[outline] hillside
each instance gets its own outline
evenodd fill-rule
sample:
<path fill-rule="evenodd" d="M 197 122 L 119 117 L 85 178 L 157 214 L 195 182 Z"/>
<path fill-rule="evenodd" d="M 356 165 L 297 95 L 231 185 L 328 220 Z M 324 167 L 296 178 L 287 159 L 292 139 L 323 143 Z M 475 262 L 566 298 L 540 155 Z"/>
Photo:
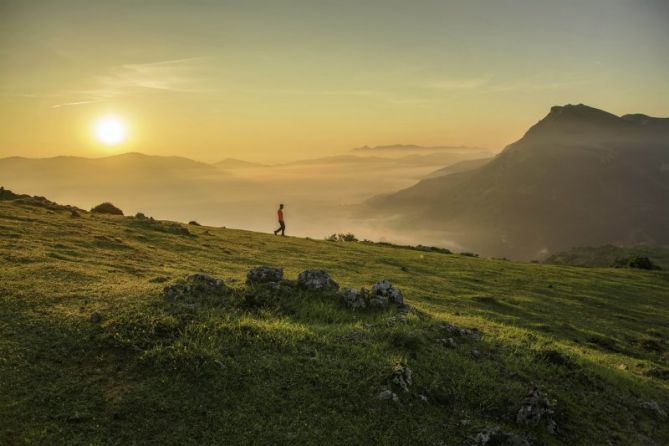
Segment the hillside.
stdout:
<path fill-rule="evenodd" d="M 493 158 L 479 158 L 481 159 L 476 159 L 461 161 L 445 167 L 436 170 L 432 172 L 424 177 L 426 179 L 439 177 L 456 173 L 463 172 L 475 169 L 480 167 L 484 165 Z"/>
<path fill-rule="evenodd" d="M 612 245 L 606 245 L 594 247 L 581 247 L 573 248 L 567 251 L 554 254 L 546 259 L 544 263 L 589 267 L 610 267 L 616 259 L 627 258 L 634 256 L 642 256 L 650 258 L 652 261 L 663 269 L 669 269 L 669 247 L 650 246 L 642 245 L 625 247 L 621 247 Z"/>
<path fill-rule="evenodd" d="M 490 162 L 476 169 L 422 181 L 409 188 L 373 199 L 368 204 L 368 212 L 377 218 L 392 217 L 397 227 L 414 229 L 427 228 L 443 232 L 443 241 L 455 242 L 466 249 L 490 255 L 527 259 L 535 259 L 576 246 L 612 243 L 624 245 L 669 243 L 669 145 L 669 119 L 653 118 L 642 115 L 627 115 L 620 117 L 583 105 L 554 106 L 547 116 L 528 130 L 520 140 L 508 146 Z"/>
<path fill-rule="evenodd" d="M 3 444 L 150 444 L 183 445 L 245 444 L 488 445 L 659 445 L 669 443 L 666 413 L 669 409 L 669 277 L 668 272 L 569 267 L 493 260 L 371 244 L 320 241 L 77 211 L 40 199 L 18 199 L 6 194 L 0 197 L 0 432 Z M 307 268 L 324 268 L 342 287 L 365 288 L 386 277 L 403 292 L 406 306 L 354 311 L 343 306 L 337 293 L 306 291 L 295 286 L 296 275 Z M 162 289 L 195 272 L 226 280 L 225 292 L 215 295 L 204 292 L 191 299 L 165 298 Z M 246 272 L 255 265 L 283 266 L 285 281 L 277 285 L 245 285 Z"/>

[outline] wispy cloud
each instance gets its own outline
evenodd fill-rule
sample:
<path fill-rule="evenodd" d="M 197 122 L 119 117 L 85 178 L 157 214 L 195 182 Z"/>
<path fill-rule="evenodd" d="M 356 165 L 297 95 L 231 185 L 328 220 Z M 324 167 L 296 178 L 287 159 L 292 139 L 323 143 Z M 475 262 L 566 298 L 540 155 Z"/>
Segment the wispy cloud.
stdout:
<path fill-rule="evenodd" d="M 203 87 L 203 83 L 209 78 L 204 75 L 210 57 L 195 57 L 138 64 L 125 64 L 113 67 L 106 73 L 94 77 L 88 88 L 65 91 L 60 96 L 65 99 L 63 102 L 52 105 L 51 108 L 57 108 L 89 104 L 136 93 L 143 91 L 161 91 L 193 93 L 206 91 Z"/>
<path fill-rule="evenodd" d="M 58 108 L 72 106 L 83 105 L 93 103 L 98 101 L 77 101 L 75 102 L 70 102 L 52 105 L 51 108 Z"/>
<path fill-rule="evenodd" d="M 163 90 L 179 92 L 189 92 L 202 91 L 201 82 L 207 79 L 202 73 L 210 57 L 197 57 L 138 64 L 127 64 L 114 68 L 108 74 L 96 77 L 98 84 L 104 89 L 114 92 L 122 92 L 129 89 L 146 89 Z"/>

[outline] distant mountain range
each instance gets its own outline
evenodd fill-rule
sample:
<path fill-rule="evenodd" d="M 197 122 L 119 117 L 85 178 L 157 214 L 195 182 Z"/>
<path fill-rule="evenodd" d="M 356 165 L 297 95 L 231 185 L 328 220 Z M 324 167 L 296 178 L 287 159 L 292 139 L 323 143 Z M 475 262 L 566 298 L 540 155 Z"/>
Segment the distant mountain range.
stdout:
<path fill-rule="evenodd" d="M 393 145 L 387 145 L 371 147 L 367 145 L 351 149 L 352 151 L 361 152 L 382 152 L 403 151 L 407 152 L 432 151 L 489 151 L 488 149 L 478 147 L 462 146 L 422 146 L 410 144 L 395 144 Z"/>
<path fill-rule="evenodd" d="M 424 180 L 409 188 L 368 201 L 366 211 L 392 222 L 397 228 L 441 230 L 445 239 L 457 241 L 461 246 L 487 254 L 532 259 L 575 246 L 604 244 L 669 243 L 669 119 L 638 114 L 619 116 L 580 104 L 553 107 L 545 118 L 529 129 L 520 140 L 508 146 L 492 160 L 475 169 Z"/>

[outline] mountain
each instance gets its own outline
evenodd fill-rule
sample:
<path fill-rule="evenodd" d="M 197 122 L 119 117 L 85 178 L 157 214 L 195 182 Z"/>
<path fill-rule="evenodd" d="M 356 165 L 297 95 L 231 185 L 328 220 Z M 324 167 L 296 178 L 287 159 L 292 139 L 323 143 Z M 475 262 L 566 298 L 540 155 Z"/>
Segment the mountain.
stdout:
<path fill-rule="evenodd" d="M 445 239 L 453 240 L 461 246 L 487 254 L 532 259 L 576 246 L 612 243 L 626 245 L 642 243 L 665 244 L 669 241 L 669 119 L 636 114 L 619 117 L 610 113 L 580 104 L 553 107 L 546 117 L 530 128 L 520 140 L 508 146 L 491 161 L 476 169 L 421 181 L 412 187 L 370 200 L 367 209 L 377 217 L 383 216 L 397 227 L 440 231 Z"/>
<path fill-rule="evenodd" d="M 402 151 L 406 152 L 435 151 L 488 151 L 488 149 L 478 147 L 462 146 L 450 146 L 446 145 L 442 146 L 422 146 L 410 144 L 396 144 L 392 145 L 384 145 L 371 147 L 367 145 L 351 149 L 352 151 L 361 152 L 387 152 Z"/>
<path fill-rule="evenodd" d="M 214 164 L 215 166 L 224 169 L 238 169 L 249 168 L 266 167 L 267 165 L 259 163 L 251 162 L 243 160 L 231 158 L 228 158 L 215 163 Z"/>
<path fill-rule="evenodd" d="M 387 445 L 669 445 L 669 431 L 663 413 L 669 411 L 669 298 L 669 272 L 586 268 L 503 261 L 361 242 L 334 242 L 78 211 L 51 202 L 0 193 L 0 437 L 2 445 L 302 445 L 317 444 L 382 446 Z M 386 278 L 402 293 L 405 305 L 351 310 L 342 303 L 342 294 L 297 287 L 297 274 L 308 269 L 323 269 L 342 286 L 359 290 Z M 283 267 L 281 282 L 246 284 L 247 272 L 256 265 Z M 185 280 L 194 273 L 203 273 L 217 280 Z"/>
<path fill-rule="evenodd" d="M 444 167 L 432 172 L 424 177 L 426 179 L 439 177 L 452 174 L 453 173 L 465 172 L 466 171 L 473 170 L 482 166 L 491 160 L 493 158 L 479 158 L 481 159 L 476 159 L 461 161 L 448 166 Z"/>

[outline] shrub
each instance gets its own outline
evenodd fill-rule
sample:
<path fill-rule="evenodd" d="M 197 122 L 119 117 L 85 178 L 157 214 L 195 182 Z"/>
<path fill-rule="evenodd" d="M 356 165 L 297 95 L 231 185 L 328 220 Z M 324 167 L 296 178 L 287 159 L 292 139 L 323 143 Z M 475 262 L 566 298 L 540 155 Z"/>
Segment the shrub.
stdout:
<path fill-rule="evenodd" d="M 114 215 L 124 215 L 121 209 L 118 208 L 109 202 L 104 202 L 92 208 L 90 212 L 96 213 Z"/>
<path fill-rule="evenodd" d="M 196 221 L 192 220 L 191 222 L 190 220 L 188 224 L 194 226 L 202 226 Z"/>
<path fill-rule="evenodd" d="M 354 242 L 358 242 L 358 240 L 353 233 L 341 233 L 337 234 L 333 234 L 328 237 L 325 238 L 326 241 L 333 241 Z"/>
<path fill-rule="evenodd" d="M 460 255 L 470 257 L 479 257 L 479 255 L 475 253 L 469 252 L 461 252 Z"/>
<path fill-rule="evenodd" d="M 661 268 L 651 261 L 648 257 L 644 256 L 629 256 L 631 257 L 618 258 L 614 260 L 611 266 L 618 268 L 629 268 L 651 270 L 658 270 Z"/>

